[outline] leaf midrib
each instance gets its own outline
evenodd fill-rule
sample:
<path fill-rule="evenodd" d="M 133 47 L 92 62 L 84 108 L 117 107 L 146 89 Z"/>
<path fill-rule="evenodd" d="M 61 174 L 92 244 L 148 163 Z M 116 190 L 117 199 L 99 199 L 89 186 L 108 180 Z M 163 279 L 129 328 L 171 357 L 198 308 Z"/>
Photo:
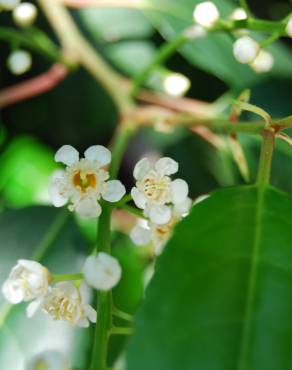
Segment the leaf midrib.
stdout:
<path fill-rule="evenodd" d="M 255 231 L 253 244 L 252 249 L 251 262 L 251 266 L 248 284 L 247 289 L 247 297 L 246 304 L 243 317 L 243 324 L 242 333 L 239 351 L 239 356 L 238 361 L 237 370 L 247 370 L 247 358 L 249 347 L 249 342 L 254 302 L 258 267 L 258 259 L 260 252 L 260 242 L 262 231 L 262 221 L 261 223 L 263 205 L 265 196 L 266 187 L 256 186 L 255 188 L 257 191 L 257 200 L 255 210 Z"/>

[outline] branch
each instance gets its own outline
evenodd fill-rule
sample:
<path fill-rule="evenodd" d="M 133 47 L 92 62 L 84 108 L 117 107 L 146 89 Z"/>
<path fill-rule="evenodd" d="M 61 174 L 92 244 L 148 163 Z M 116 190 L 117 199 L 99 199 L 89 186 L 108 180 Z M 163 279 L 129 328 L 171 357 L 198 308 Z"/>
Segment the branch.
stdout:
<path fill-rule="evenodd" d="M 59 84 L 68 74 L 68 70 L 63 64 L 56 63 L 46 72 L 38 76 L 26 81 L 22 82 L 10 87 L 0 90 L 0 108 L 6 107 L 14 104 L 18 102 L 26 100 L 33 97 L 49 91 Z"/>
<path fill-rule="evenodd" d="M 132 104 L 129 98 L 129 89 L 125 79 L 117 73 L 99 56 L 95 50 L 80 33 L 67 9 L 59 2 L 55 0 L 37 0 L 46 15 L 53 29 L 61 42 L 65 57 L 71 62 L 82 65 L 106 90 L 110 95 L 116 104 L 120 112 L 124 113 L 128 111 L 132 108 Z"/>

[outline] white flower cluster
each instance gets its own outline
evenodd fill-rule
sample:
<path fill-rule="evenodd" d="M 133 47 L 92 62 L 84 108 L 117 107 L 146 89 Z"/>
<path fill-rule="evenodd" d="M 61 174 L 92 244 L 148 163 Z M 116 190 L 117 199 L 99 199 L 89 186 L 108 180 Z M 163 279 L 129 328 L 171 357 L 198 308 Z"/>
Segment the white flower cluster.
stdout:
<path fill-rule="evenodd" d="M 27 260 L 19 260 L 16 266 L 13 267 L 8 278 L 4 283 L 2 287 L 2 292 L 4 296 L 10 303 L 15 304 L 22 302 L 30 302 L 26 311 L 28 317 L 32 317 L 39 309 L 48 314 L 55 320 L 60 320 L 65 321 L 74 326 L 88 327 L 90 322 L 96 322 L 96 312 L 90 305 L 86 303 L 85 294 L 86 285 L 75 284 L 69 281 L 61 281 L 51 286 L 51 276 L 48 270 L 38 262 Z M 98 253 L 98 256 L 90 256 L 87 258 L 83 269 L 85 281 L 90 285 L 97 289 L 106 291 L 112 289 L 119 281 L 121 277 L 121 267 L 116 259 L 105 253 Z"/>
<path fill-rule="evenodd" d="M 191 206 L 191 200 L 188 196 L 188 185 L 184 180 L 180 179 L 171 180 L 170 175 L 175 174 L 178 170 L 178 163 L 167 157 L 159 159 L 153 166 L 147 158 L 145 158 L 139 161 L 134 168 L 134 176 L 136 180 L 136 185 L 131 192 L 132 197 L 137 207 L 143 209 L 144 216 L 150 219 L 143 225 L 138 223 L 133 229 L 130 235 L 135 244 L 140 245 L 146 245 L 151 241 L 154 247 L 155 253 L 159 254 L 165 244 L 171 236 L 174 225 L 185 215 L 187 214 Z"/>
<path fill-rule="evenodd" d="M 67 166 L 65 170 L 58 170 L 53 174 L 49 190 L 49 194 L 53 204 L 57 207 L 62 207 L 69 202 L 69 210 L 75 211 L 82 216 L 91 218 L 98 217 L 101 213 L 101 207 L 98 201 L 102 198 L 107 201 L 112 202 L 117 202 L 122 198 L 126 191 L 124 186 L 119 180 L 112 180 L 108 181 L 109 177 L 109 173 L 105 168 L 111 161 L 111 152 L 106 148 L 99 145 L 92 146 L 87 149 L 84 154 L 85 158 L 79 159 L 79 154 L 77 150 L 69 145 L 63 145 L 57 152 L 55 156 L 55 160 L 64 164 Z"/>
<path fill-rule="evenodd" d="M 0 11 L 12 11 L 12 17 L 16 25 L 20 27 L 27 27 L 31 26 L 35 22 L 37 15 L 37 9 L 35 5 L 29 2 L 20 2 L 20 0 L 0 0 Z M 7 67 L 12 74 L 16 75 L 20 75 L 26 73 L 31 68 L 32 64 L 32 58 L 31 54 L 27 51 L 20 49 L 16 49 L 9 54 L 7 61 Z"/>
<path fill-rule="evenodd" d="M 272 68 L 274 63 L 274 59 L 272 55 L 268 52 L 260 48 L 259 43 L 249 36 L 243 36 L 236 40 L 233 46 L 233 53 L 236 60 L 240 63 L 245 64 L 249 64 L 254 71 L 258 73 L 269 72 Z"/>

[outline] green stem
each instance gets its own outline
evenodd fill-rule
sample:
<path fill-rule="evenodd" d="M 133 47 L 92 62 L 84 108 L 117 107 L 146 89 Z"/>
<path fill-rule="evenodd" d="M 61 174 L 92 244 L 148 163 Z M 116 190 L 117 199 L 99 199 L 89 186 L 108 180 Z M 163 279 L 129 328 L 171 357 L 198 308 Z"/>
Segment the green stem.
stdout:
<path fill-rule="evenodd" d="M 233 31 L 242 29 L 246 29 L 252 31 L 258 31 L 265 32 L 269 34 L 276 33 L 274 32 L 279 32 L 281 36 L 286 36 L 286 30 L 285 32 L 286 23 L 282 21 L 275 21 L 256 19 L 252 18 L 248 18 L 243 20 L 220 20 L 216 26 L 211 30 L 212 32 L 221 31 Z"/>
<path fill-rule="evenodd" d="M 113 179 L 117 177 L 121 162 L 123 156 L 130 140 L 136 131 L 135 127 L 127 123 L 124 123 L 119 126 L 114 136 L 113 141 L 113 145 L 111 145 L 112 156 L 112 160 L 110 168 L 110 177 Z"/>
<path fill-rule="evenodd" d="M 271 171 L 273 151 L 274 151 L 275 137 L 274 131 L 273 130 L 265 129 L 263 132 L 263 140 L 261 148 L 260 160 L 259 165 L 257 181 L 257 184 L 262 187 L 268 185 L 269 183 Z"/>
<path fill-rule="evenodd" d="M 129 314 L 116 308 L 117 307 L 113 307 L 112 312 L 113 315 L 122 319 L 126 321 L 132 322 L 133 320 L 133 319 L 132 315 Z"/>
<path fill-rule="evenodd" d="M 52 275 L 52 281 L 53 283 L 62 281 L 73 280 L 83 280 L 83 274 L 81 273 L 78 273 L 74 274 L 56 274 Z"/>
<path fill-rule="evenodd" d="M 184 34 L 180 34 L 170 41 L 163 44 L 158 50 L 150 64 L 137 76 L 134 80 L 131 96 L 135 97 L 138 93 L 143 84 L 147 81 L 151 73 L 156 67 L 160 66 L 177 51 L 178 48 L 190 39 Z"/>
<path fill-rule="evenodd" d="M 133 333 L 133 329 L 128 327 L 112 327 L 109 334 L 112 335 L 131 335 Z"/>
<path fill-rule="evenodd" d="M 62 59 L 61 54 L 58 49 L 56 45 L 46 36 L 46 34 L 38 30 L 35 30 L 29 34 L 24 32 L 20 32 L 14 29 L 7 27 L 0 27 L 0 39 L 12 43 L 16 43 L 40 54 L 46 57 L 50 60 L 55 61 L 61 61 Z"/>
<path fill-rule="evenodd" d="M 97 308 L 98 318 L 95 330 L 93 349 L 91 361 L 90 370 L 105 370 L 107 363 L 108 346 L 109 332 L 112 325 L 112 319 L 111 315 L 112 309 L 112 300 L 111 291 L 107 292 L 99 291 L 97 298 Z M 110 254 L 111 250 L 110 243 L 110 230 L 111 208 L 104 204 L 103 207 L 102 213 L 99 219 L 98 234 L 97 241 L 96 252 L 104 252 Z"/>

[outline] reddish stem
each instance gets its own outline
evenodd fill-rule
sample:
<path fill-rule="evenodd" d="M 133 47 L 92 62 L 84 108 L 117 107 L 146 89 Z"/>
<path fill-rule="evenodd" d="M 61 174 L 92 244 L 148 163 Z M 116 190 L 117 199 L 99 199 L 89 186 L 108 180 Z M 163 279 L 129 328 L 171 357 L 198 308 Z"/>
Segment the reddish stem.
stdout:
<path fill-rule="evenodd" d="M 41 94 L 49 91 L 59 84 L 68 74 L 68 69 L 63 64 L 56 63 L 46 72 L 42 74 L 29 80 L 22 82 L 10 87 L 0 90 L 0 108 L 6 107 L 28 99 Z"/>

